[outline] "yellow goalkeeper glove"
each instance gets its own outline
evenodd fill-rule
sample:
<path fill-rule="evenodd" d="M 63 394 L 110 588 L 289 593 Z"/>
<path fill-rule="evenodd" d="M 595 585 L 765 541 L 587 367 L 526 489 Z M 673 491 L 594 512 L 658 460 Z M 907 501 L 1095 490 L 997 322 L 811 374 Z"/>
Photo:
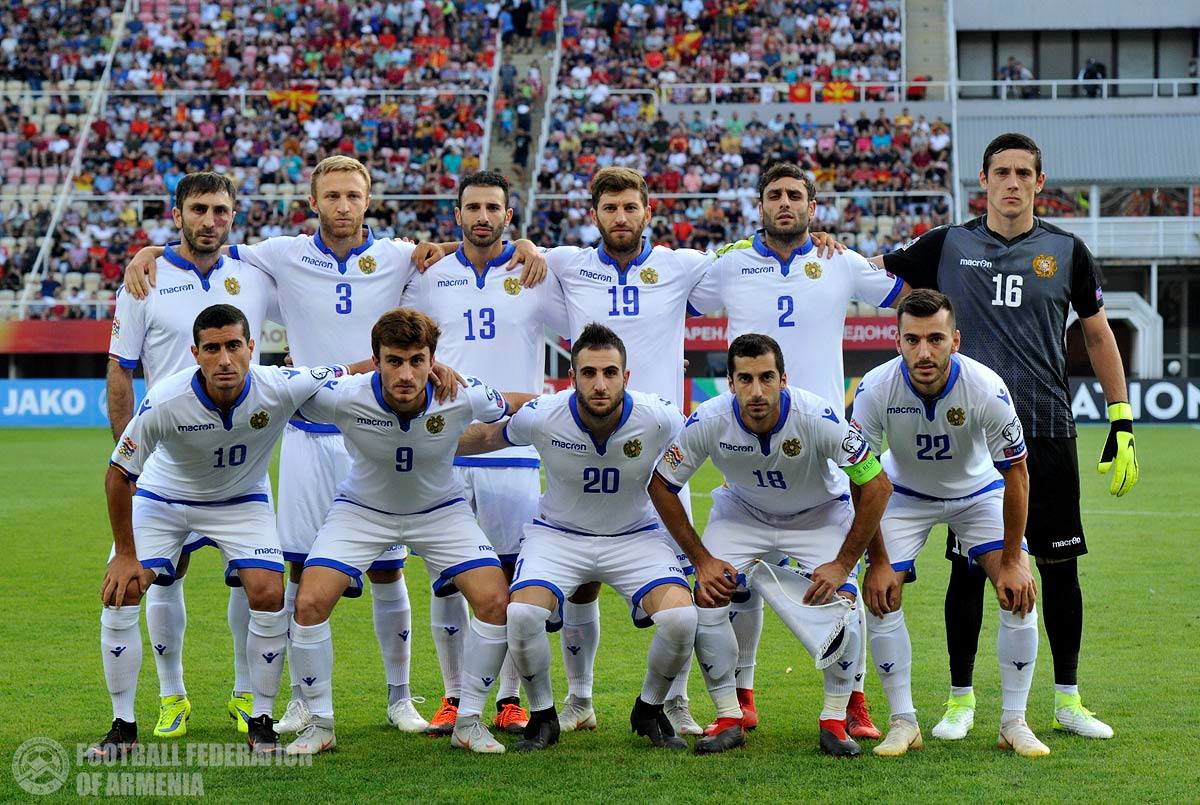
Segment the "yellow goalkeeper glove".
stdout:
<path fill-rule="evenodd" d="M 1128 493 L 1136 484 L 1139 478 L 1139 467 L 1135 451 L 1133 432 L 1133 416 L 1131 406 L 1126 402 L 1111 403 L 1107 408 L 1110 425 L 1110 430 L 1097 469 L 1100 474 L 1107 474 L 1112 471 L 1110 494 L 1119 497 Z"/>

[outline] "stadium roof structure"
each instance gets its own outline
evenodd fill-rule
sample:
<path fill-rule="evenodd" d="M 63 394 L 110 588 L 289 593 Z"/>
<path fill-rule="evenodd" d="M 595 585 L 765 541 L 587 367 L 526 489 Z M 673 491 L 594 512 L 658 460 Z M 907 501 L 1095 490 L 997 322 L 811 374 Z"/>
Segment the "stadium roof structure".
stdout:
<path fill-rule="evenodd" d="M 997 135 L 1008 131 L 1025 133 L 1036 141 L 1043 152 L 1043 166 L 1048 183 L 1056 186 L 1086 184 L 1192 185 L 1200 174 L 1197 144 L 1200 140 L 1200 114 L 1095 116 L 1047 116 L 960 117 L 957 136 L 963 185 L 974 187 L 980 159 L 988 143 Z"/>

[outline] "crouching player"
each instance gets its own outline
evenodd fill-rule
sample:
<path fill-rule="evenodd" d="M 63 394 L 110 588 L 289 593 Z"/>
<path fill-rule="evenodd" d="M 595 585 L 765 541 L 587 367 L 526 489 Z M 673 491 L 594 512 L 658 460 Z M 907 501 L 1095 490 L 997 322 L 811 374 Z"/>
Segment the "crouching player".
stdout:
<path fill-rule="evenodd" d="M 674 547 L 656 516 L 645 490 L 657 460 L 684 421 L 676 406 L 656 395 L 627 390 L 626 348 L 611 329 L 592 322 L 573 340 L 571 377 L 573 388 L 531 401 L 502 426 L 474 426 L 459 448 L 462 454 L 491 451 L 515 445 L 535 445 L 546 469 L 547 491 L 540 499 L 538 516 L 525 529 L 508 605 L 508 644 L 529 696 L 531 715 L 518 751 L 543 749 L 559 741 L 560 725 L 551 687 L 547 622 L 561 624 L 564 601 L 591 581 L 609 584 L 629 601 L 636 625 L 657 627 L 650 645 L 644 685 L 631 713 L 631 728 L 660 748 L 687 749 L 664 713 L 664 701 L 676 676 L 685 673 L 695 639 L 696 612 Z"/>
<path fill-rule="evenodd" d="M 1038 648 L 1035 588 L 1023 542 L 1029 486 L 1023 430 L 1004 382 L 991 369 L 958 353 L 959 337 L 950 300 L 935 290 L 915 290 L 900 303 L 898 314 L 898 357 L 866 374 L 859 388 L 852 410 L 870 445 L 880 448 L 885 438 L 890 448 L 881 459 L 895 489 L 881 524 L 881 533 L 868 548 L 869 567 L 864 585 L 871 653 L 890 705 L 891 721 L 887 737 L 873 751 L 880 756 L 898 756 L 923 745 L 911 694 L 911 645 L 901 605 L 903 582 L 915 580 L 914 562 L 935 523 L 947 524 L 956 536 L 960 553 L 985 572 L 996 588 L 1000 609 L 997 649 L 1002 689 L 1002 713 L 998 744 L 1028 758 L 1050 754 L 1023 720 Z"/>
<path fill-rule="evenodd" d="M 172 578 L 186 539 L 193 531 L 204 535 L 218 547 L 226 560 L 226 583 L 244 587 L 251 610 L 246 650 L 255 703 L 248 724 L 248 741 L 254 752 L 275 752 L 279 747 L 271 716 L 282 668 L 288 628 L 282 593 L 283 558 L 267 484 L 267 468 L 276 441 L 299 406 L 346 368 L 288 369 L 249 365 L 255 348 L 246 316 L 234 306 L 221 304 L 208 307 L 194 319 L 192 352 L 200 368 L 182 370 L 157 382 L 124 430 L 113 453 L 104 485 L 116 548 L 102 585 L 101 643 L 105 676 L 115 716 L 110 732 L 89 750 L 89 757 L 116 760 L 137 745 L 134 703 L 143 650 L 138 619 L 140 597 L 158 574 Z"/>
<path fill-rule="evenodd" d="M 329 617 L 340 596 L 361 596 L 363 574 L 380 556 L 400 542 L 423 556 L 432 577 L 434 596 L 463 592 L 474 614 L 465 648 L 462 695 L 451 745 L 496 754 L 505 751 L 479 719 L 483 703 L 506 655 L 507 584 L 494 549 L 477 524 L 451 466 L 459 439 L 472 421 L 494 422 L 509 412 L 505 397 L 474 379 L 456 400 L 437 403 L 430 376 L 440 330 L 429 316 L 407 307 L 386 312 L 371 329 L 371 346 L 376 372 L 325 387 L 300 410 L 309 420 L 335 424 L 342 432 L 352 462 L 305 562 L 290 630 L 291 655 L 312 720 L 287 747 L 288 754 L 313 754 L 335 746 L 332 693 L 333 648 Z M 518 406 L 534 395 L 508 394 Z"/>
<path fill-rule="evenodd" d="M 743 714 L 734 688 L 738 646 L 728 615 L 730 599 L 744 576 L 801 640 L 824 672 L 825 702 L 819 718 L 821 750 L 837 756 L 858 756 L 860 748 L 846 732 L 846 710 L 860 667 L 861 628 L 853 604 L 857 591 L 853 570 L 875 532 L 891 491 L 889 482 L 857 428 L 834 411 L 822 398 L 787 384 L 782 351 L 774 338 L 746 333 L 731 342 L 728 353 L 730 391 L 699 406 L 658 465 L 648 491 L 663 521 L 695 566 L 698 619 L 696 651 L 707 687 L 717 707 L 717 720 L 695 746 L 697 753 L 720 752 L 744 744 Z M 717 489 L 703 545 L 674 494 L 708 458 L 725 477 L 725 485 Z M 806 572 L 802 575 L 762 563 L 779 552 L 795 558 Z M 855 506 L 838 485 L 834 464 L 850 477 Z"/>

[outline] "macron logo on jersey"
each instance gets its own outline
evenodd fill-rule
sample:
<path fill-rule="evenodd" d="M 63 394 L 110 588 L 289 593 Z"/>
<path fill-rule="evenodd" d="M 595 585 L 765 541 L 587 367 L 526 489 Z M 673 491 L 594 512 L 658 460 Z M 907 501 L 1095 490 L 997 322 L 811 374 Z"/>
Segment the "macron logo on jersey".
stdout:
<path fill-rule="evenodd" d="M 734 445 L 720 440 L 719 445 L 720 449 L 733 452 L 744 453 L 753 452 L 754 447 L 749 445 Z"/>
<path fill-rule="evenodd" d="M 591 271 L 582 268 L 578 270 L 580 276 L 590 279 L 598 280 L 604 282 L 611 282 L 611 277 L 605 274 Z"/>
<path fill-rule="evenodd" d="M 392 427 L 394 423 L 388 420 L 376 419 L 360 416 L 356 416 L 356 424 L 361 426 L 376 427 Z"/>
<path fill-rule="evenodd" d="M 306 255 L 302 255 L 299 261 L 323 268 L 333 268 L 336 266 L 333 262 L 322 260 Z"/>
<path fill-rule="evenodd" d="M 774 266 L 766 265 L 761 266 L 750 266 L 742 267 L 740 271 L 741 275 L 752 275 L 773 273 L 774 269 Z"/>
<path fill-rule="evenodd" d="M 551 438 L 551 445 L 558 448 L 578 452 L 586 452 L 587 448 L 585 444 L 579 443 L 567 442 L 559 440 L 555 438 Z"/>
<path fill-rule="evenodd" d="M 447 279 L 443 280 L 438 280 L 435 287 L 442 288 L 457 287 L 468 286 L 471 282 L 465 278 L 463 279 L 455 279 L 451 280 Z"/>
<path fill-rule="evenodd" d="M 163 288 L 159 289 L 159 295 L 169 295 L 181 292 L 194 290 L 195 285 L 190 283 L 185 285 L 174 286 L 167 288 Z"/>
<path fill-rule="evenodd" d="M 978 268 L 992 268 L 993 266 L 992 262 L 985 259 L 978 259 L 960 258 L 960 265 L 962 266 Z"/>
<path fill-rule="evenodd" d="M 177 425 L 177 432 L 183 433 L 188 432 L 208 431 L 216 428 L 215 423 L 204 423 L 202 424 L 185 424 Z"/>
<path fill-rule="evenodd" d="M 890 406 L 886 409 L 888 414 L 918 414 L 922 413 L 919 408 L 912 406 Z"/>

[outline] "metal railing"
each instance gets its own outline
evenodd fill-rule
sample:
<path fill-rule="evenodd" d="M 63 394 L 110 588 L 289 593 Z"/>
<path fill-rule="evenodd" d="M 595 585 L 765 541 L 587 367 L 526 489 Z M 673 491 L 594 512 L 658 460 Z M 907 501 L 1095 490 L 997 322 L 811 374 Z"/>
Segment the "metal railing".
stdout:
<path fill-rule="evenodd" d="M 1033 99 L 1052 100 L 1082 98 L 1087 99 L 1100 99 L 1142 97 L 1168 98 L 1195 97 L 1200 93 L 1200 78 L 1179 77 L 1181 78 L 1063 79 L 1019 80 L 957 81 L 958 97 L 965 100 L 982 99 Z"/>
<path fill-rule="evenodd" d="M 552 107 L 558 96 L 565 21 L 569 9 L 567 0 L 560 0 L 554 54 L 547 85 L 541 123 L 541 127 L 527 194 L 528 201 L 522 221 L 522 238 L 527 231 L 530 219 L 535 208 L 538 191 L 538 180 L 542 172 L 545 149 L 549 138 Z"/>
<path fill-rule="evenodd" d="M 498 25 L 495 38 L 495 53 L 487 96 L 488 104 L 484 127 L 482 154 L 480 158 L 480 170 L 487 170 L 492 135 L 496 114 L 496 105 L 495 100 L 498 96 L 499 86 L 499 73 L 503 55 L 501 32 Z"/>
<path fill-rule="evenodd" d="M 1104 217 L 1082 218 L 1045 218 L 1047 222 L 1079 236 L 1096 257 L 1139 259 L 1181 257 L 1200 257 L 1200 217 L 1150 217 L 1128 218 Z"/>
<path fill-rule="evenodd" d="M 728 103 L 767 102 L 800 105 L 829 105 L 874 102 L 893 100 L 897 102 L 934 101 L 949 102 L 952 83 L 941 81 L 872 81 L 859 82 L 841 81 L 805 81 L 809 89 L 807 100 L 789 100 L 790 84 L 781 82 L 727 83 L 676 83 L 660 84 L 658 90 L 661 102 L 676 105 L 714 105 Z M 726 96 L 757 90 L 759 97 L 749 100 L 733 100 Z M 765 101 L 762 93 L 768 89 L 773 97 Z M 685 97 L 681 100 L 675 98 L 676 92 Z M 832 98 L 824 98 L 827 88 Z M 909 98 L 910 90 L 919 97 Z M 695 96 L 704 92 L 704 100 Z"/>

